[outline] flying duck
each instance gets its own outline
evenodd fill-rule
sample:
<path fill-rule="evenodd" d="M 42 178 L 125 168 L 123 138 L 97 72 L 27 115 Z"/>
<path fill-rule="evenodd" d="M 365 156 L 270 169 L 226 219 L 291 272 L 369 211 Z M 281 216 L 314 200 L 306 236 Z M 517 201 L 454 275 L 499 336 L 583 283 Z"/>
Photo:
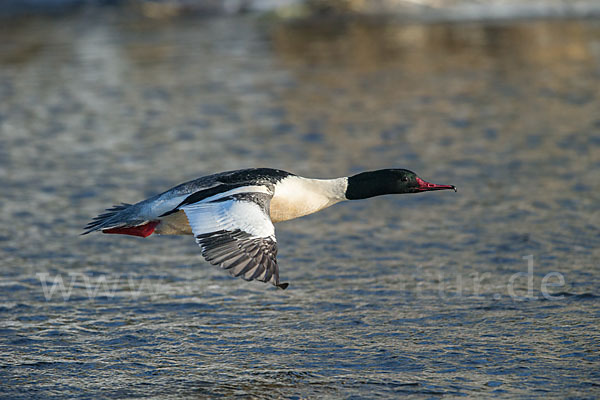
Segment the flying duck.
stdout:
<path fill-rule="evenodd" d="M 184 183 L 155 196 L 134 204 L 123 203 L 108 209 L 90 222 L 82 234 L 98 231 L 109 234 L 121 234 L 146 237 L 154 233 L 164 235 L 194 235 L 204 258 L 210 263 L 228 270 L 231 275 L 245 279 L 269 282 L 284 290 L 289 283 L 280 283 L 277 261 L 277 246 L 273 224 L 311 214 L 344 200 L 357 200 L 388 194 L 416 193 L 448 189 L 456 190 L 455 186 L 432 184 L 421 179 L 415 173 L 405 169 L 387 169 L 365 172 L 352 176 L 333 179 L 309 179 L 279 169 L 256 168 L 217 173 Z"/>

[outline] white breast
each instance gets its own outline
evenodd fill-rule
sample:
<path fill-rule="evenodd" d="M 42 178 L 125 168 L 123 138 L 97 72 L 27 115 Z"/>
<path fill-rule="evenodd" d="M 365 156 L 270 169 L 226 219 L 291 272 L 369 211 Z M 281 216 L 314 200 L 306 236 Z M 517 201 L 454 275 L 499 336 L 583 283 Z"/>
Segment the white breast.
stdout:
<path fill-rule="evenodd" d="M 270 216 L 273 223 L 289 220 L 313 213 L 323 209 L 345 199 L 345 193 L 347 186 L 347 178 L 341 178 L 325 180 L 326 179 L 309 179 L 296 176 L 290 176 L 275 185 L 275 192 L 270 204 Z"/>

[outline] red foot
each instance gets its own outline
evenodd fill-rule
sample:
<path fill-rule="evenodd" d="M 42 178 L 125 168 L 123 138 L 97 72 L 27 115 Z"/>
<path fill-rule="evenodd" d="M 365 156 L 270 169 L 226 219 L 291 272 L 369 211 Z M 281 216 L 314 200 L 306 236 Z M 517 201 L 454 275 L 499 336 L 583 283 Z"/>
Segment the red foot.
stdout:
<path fill-rule="evenodd" d="M 145 224 L 133 227 L 114 228 L 102 230 L 103 233 L 110 234 L 122 234 L 143 237 L 145 238 L 153 233 L 156 227 L 161 221 L 151 221 Z"/>

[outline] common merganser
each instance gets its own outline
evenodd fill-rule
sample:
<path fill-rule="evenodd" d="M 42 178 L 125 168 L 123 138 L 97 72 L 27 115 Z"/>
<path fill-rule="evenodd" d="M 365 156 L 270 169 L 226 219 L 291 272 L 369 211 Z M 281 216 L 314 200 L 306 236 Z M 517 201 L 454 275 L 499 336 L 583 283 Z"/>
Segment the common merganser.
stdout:
<path fill-rule="evenodd" d="M 238 170 L 214 174 L 181 184 L 160 194 L 134 204 L 123 203 L 106 210 L 107 212 L 96 217 L 85 228 L 84 234 L 99 230 L 108 234 L 121 234 L 146 237 L 153 233 L 165 235 L 194 235 L 204 258 L 210 263 L 228 270 L 231 275 L 245 279 L 269 282 L 283 290 L 289 283 L 280 283 L 276 257 L 277 247 L 273 223 L 289 220 L 311 214 L 344 200 L 357 200 L 388 194 L 416 193 L 436 190 L 457 189 L 452 185 L 439 185 L 426 182 L 407 169 L 387 169 L 365 172 L 352 176 L 333 179 L 309 179 L 279 169 L 255 168 Z"/>

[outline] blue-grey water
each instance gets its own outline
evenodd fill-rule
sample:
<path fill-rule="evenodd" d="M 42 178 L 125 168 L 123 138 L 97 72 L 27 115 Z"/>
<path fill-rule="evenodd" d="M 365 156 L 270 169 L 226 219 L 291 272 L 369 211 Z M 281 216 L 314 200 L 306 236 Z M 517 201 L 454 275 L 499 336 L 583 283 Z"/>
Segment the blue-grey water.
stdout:
<path fill-rule="evenodd" d="M 379 398 L 416 397 L 596 398 L 600 393 L 600 20 L 411 24 L 370 19 L 285 21 L 254 16 L 146 18 L 134 11 L 103 9 L 56 17 L 25 17 L 1 21 L 0 52 L 0 398 Z M 382 197 L 340 204 L 314 215 L 277 225 L 281 279 L 291 285 L 286 291 L 234 278 L 203 261 L 192 237 L 79 236 L 83 226 L 106 207 L 119 202 L 135 202 L 187 180 L 214 172 L 254 166 L 276 167 L 311 177 L 337 177 L 369 169 L 404 166 L 433 182 L 458 185 L 459 191 Z"/>

